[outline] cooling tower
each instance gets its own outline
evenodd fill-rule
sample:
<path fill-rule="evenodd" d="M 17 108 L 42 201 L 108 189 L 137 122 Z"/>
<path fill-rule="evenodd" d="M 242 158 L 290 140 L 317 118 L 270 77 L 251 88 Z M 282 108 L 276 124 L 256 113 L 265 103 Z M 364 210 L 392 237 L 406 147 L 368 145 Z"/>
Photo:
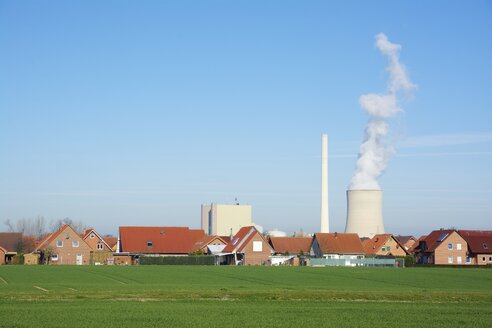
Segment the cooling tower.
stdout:
<path fill-rule="evenodd" d="M 372 238 L 376 234 L 384 233 L 384 228 L 382 214 L 382 190 L 347 190 L 347 219 L 345 233 L 357 233 L 361 238 L 364 237 Z"/>

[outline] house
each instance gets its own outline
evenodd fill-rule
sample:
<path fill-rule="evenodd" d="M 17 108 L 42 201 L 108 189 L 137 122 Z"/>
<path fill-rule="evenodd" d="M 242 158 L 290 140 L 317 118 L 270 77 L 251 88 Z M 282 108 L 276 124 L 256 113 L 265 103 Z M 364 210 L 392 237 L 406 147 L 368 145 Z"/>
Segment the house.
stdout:
<path fill-rule="evenodd" d="M 300 265 L 300 256 L 309 255 L 312 238 L 310 237 L 270 237 L 269 242 L 273 249 L 275 255 L 271 257 L 271 265 L 279 265 L 283 264 L 296 265 L 294 266 Z"/>
<path fill-rule="evenodd" d="M 389 234 L 377 234 L 372 238 L 363 240 L 362 242 L 366 256 L 398 256 L 402 257 L 408 255 L 408 254 L 405 248 L 393 235 Z"/>
<path fill-rule="evenodd" d="M 466 242 L 468 246 L 468 253 L 466 259 L 466 264 L 481 265 L 492 265 L 492 231 L 463 230 L 459 230 L 458 233 Z"/>
<path fill-rule="evenodd" d="M 17 255 L 18 251 L 22 251 L 22 242 L 23 234 L 20 232 L 0 232 L 0 264 L 7 264 L 11 263 L 13 256 Z"/>
<path fill-rule="evenodd" d="M 224 248 L 221 254 L 222 260 L 221 264 L 248 265 L 264 265 L 269 263 L 270 257 L 274 252 L 272 247 L 257 229 L 253 226 L 248 226 L 240 229 L 229 244 Z"/>
<path fill-rule="evenodd" d="M 64 224 L 55 232 L 47 236 L 36 248 L 33 253 L 39 253 L 41 262 L 42 263 L 57 265 L 75 265 L 89 264 L 90 258 L 91 248 L 73 228 L 69 224 Z"/>
<path fill-rule="evenodd" d="M 138 261 L 139 255 L 185 256 L 193 252 L 197 249 L 195 243 L 204 238 L 205 234 L 203 230 L 196 230 L 185 227 L 160 227 L 156 226 L 152 227 L 140 226 L 123 226 L 119 228 L 119 245 L 116 253 L 125 253 L 132 256 Z"/>
<path fill-rule="evenodd" d="M 407 251 L 409 251 L 417 241 L 417 239 L 413 236 L 409 235 L 407 236 L 397 235 L 399 236 L 395 236 L 395 237 L 398 241 L 405 249 Z"/>
<path fill-rule="evenodd" d="M 219 236 L 209 236 L 207 235 L 195 242 L 194 249 L 193 253 L 199 252 L 211 255 L 221 253 L 228 243 L 224 239 Z"/>
<path fill-rule="evenodd" d="M 317 258 L 334 259 L 345 259 L 348 263 L 352 259 L 363 259 L 365 256 L 364 248 L 358 235 L 354 233 L 316 233 L 313 238 L 310 249 L 310 255 Z"/>
<path fill-rule="evenodd" d="M 89 245 L 92 251 L 97 252 L 112 252 L 112 249 L 110 245 L 99 235 L 95 229 L 91 228 L 84 231 L 81 236 L 84 241 Z"/>
<path fill-rule="evenodd" d="M 116 237 L 114 237 L 109 235 L 105 235 L 107 236 L 103 236 L 104 241 L 106 242 L 113 252 L 117 251 L 116 250 L 118 238 Z"/>
<path fill-rule="evenodd" d="M 428 236 L 419 241 L 419 244 L 413 249 L 416 258 L 416 262 L 420 264 L 451 265 L 458 265 L 465 264 L 468 251 L 468 244 L 456 230 L 449 230 L 441 229 L 432 231 Z"/>

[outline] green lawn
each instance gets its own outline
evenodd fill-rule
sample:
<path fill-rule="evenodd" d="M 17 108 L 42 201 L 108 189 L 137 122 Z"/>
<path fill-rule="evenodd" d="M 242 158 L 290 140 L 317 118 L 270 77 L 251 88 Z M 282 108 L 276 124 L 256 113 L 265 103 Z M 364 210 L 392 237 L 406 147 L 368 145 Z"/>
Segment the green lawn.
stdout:
<path fill-rule="evenodd" d="M 118 327 L 153 327 L 158 326 L 215 327 L 219 325 L 230 327 L 276 327 L 354 327 L 394 324 L 407 327 L 472 327 L 492 327 L 492 269 L 412 268 L 403 269 L 383 268 L 240 267 L 164 266 L 105 267 L 101 266 L 1 266 L 0 271 L 0 327 L 87 327 L 91 326 Z"/>

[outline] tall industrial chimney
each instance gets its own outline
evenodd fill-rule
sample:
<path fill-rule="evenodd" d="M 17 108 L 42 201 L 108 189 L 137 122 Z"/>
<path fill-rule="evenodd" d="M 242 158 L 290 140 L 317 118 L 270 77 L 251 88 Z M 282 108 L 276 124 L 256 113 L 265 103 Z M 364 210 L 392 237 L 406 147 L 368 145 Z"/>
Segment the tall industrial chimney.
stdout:
<path fill-rule="evenodd" d="M 345 233 L 357 233 L 361 237 L 371 238 L 376 234 L 380 234 L 384 233 L 384 227 L 382 215 L 382 190 L 347 190 L 347 219 Z"/>
<path fill-rule="evenodd" d="M 321 160 L 322 158 L 321 165 L 321 215 L 320 219 L 321 227 L 320 232 L 325 233 L 329 233 L 329 219 L 328 196 L 328 138 L 327 134 L 322 134 L 322 153 Z"/>

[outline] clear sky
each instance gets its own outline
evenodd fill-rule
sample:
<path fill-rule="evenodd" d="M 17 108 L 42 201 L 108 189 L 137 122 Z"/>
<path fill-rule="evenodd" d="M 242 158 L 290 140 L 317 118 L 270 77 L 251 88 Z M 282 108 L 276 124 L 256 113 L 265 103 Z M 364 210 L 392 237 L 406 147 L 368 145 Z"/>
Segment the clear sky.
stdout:
<path fill-rule="evenodd" d="M 253 220 L 267 230 L 275 228 L 289 232 L 319 230 L 320 194 L 320 148 L 322 132 L 329 134 L 330 230 L 344 231 L 346 215 L 345 192 L 350 182 L 367 119 L 358 102 L 361 94 L 385 92 L 387 83 L 386 62 L 374 45 L 376 33 L 385 33 L 391 42 L 403 45 L 400 58 L 418 89 L 403 105 L 405 112 L 391 121 L 391 137 L 398 151 L 379 182 L 384 192 L 384 218 L 387 232 L 421 235 L 440 227 L 492 230 L 492 1 L 86 1 L 0 1 L 0 230 L 5 219 L 33 218 L 41 214 L 48 219 L 69 218 L 83 221 L 103 233 L 116 233 L 118 225 L 164 225 L 200 227 L 200 203 L 232 203 L 235 199 L 253 206 Z"/>

